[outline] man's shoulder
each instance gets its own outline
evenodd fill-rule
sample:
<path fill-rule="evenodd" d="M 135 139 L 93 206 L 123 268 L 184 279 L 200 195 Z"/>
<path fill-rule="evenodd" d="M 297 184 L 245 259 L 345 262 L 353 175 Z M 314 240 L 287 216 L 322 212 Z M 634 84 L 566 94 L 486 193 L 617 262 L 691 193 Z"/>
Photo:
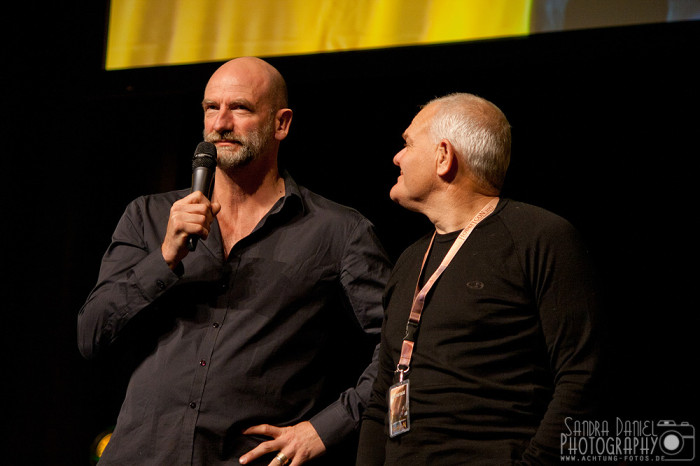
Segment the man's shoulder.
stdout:
<path fill-rule="evenodd" d="M 169 211 L 172 205 L 178 200 L 184 197 L 190 193 L 190 189 L 181 189 L 166 192 L 142 195 L 132 200 L 126 207 L 126 213 L 129 215 L 146 215 L 147 211 L 151 215 L 156 215 L 162 211 Z"/>
<path fill-rule="evenodd" d="M 553 241 L 562 240 L 580 240 L 580 234 L 569 220 L 558 214 L 541 207 L 517 201 L 508 200 L 504 207 L 498 213 L 498 218 L 509 232 L 515 241 L 534 241 L 538 242 L 549 240 Z"/>
<path fill-rule="evenodd" d="M 368 221 L 364 215 L 354 208 L 329 199 L 302 186 L 299 186 L 299 189 L 306 213 L 331 222 L 344 221 L 352 223 L 357 223 L 363 221 Z"/>
<path fill-rule="evenodd" d="M 188 188 L 186 189 L 181 189 L 158 193 L 155 193 L 142 195 L 132 200 L 130 204 L 158 205 L 165 204 L 172 205 L 173 203 L 189 194 L 191 190 Z"/>
<path fill-rule="evenodd" d="M 506 200 L 502 209 L 498 210 L 498 217 L 504 221 L 519 228 L 533 228 L 537 229 L 546 228 L 571 228 L 570 222 L 563 217 L 545 208 L 518 201 Z"/>

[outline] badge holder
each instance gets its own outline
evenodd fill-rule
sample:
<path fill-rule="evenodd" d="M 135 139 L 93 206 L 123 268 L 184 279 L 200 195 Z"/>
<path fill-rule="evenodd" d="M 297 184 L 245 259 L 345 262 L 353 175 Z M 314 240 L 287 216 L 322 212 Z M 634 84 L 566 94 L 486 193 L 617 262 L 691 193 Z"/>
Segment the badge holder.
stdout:
<path fill-rule="evenodd" d="M 445 270 L 478 223 L 493 212 L 498 202 L 498 198 L 494 198 L 478 212 L 457 238 L 438 268 L 421 289 L 417 284 L 404 338 L 402 344 L 400 357 L 396 371 L 399 375 L 399 381 L 390 387 L 388 393 L 388 409 L 389 431 L 390 439 L 410 431 L 409 393 L 410 383 L 406 375 L 409 371 L 413 350 L 416 339 L 422 313 L 428 293 L 436 281 Z M 427 259 L 435 238 L 434 234 L 424 256 L 419 275 L 419 280 L 422 275 Z"/>
<path fill-rule="evenodd" d="M 409 388 L 410 386 L 408 378 L 404 380 L 404 370 L 399 370 L 399 382 L 393 385 L 389 389 L 389 435 L 392 438 L 409 431 L 410 427 L 409 396 Z"/>

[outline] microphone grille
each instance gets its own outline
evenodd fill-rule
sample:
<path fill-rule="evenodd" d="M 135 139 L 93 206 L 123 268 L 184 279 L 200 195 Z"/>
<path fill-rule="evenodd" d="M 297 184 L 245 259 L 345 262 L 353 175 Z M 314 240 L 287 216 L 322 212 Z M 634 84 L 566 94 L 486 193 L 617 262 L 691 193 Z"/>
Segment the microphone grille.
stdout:
<path fill-rule="evenodd" d="M 200 142 L 195 151 L 192 162 L 192 168 L 194 169 L 198 167 L 205 167 L 211 169 L 216 168 L 216 156 L 217 152 L 216 147 L 213 143 L 207 142 Z"/>

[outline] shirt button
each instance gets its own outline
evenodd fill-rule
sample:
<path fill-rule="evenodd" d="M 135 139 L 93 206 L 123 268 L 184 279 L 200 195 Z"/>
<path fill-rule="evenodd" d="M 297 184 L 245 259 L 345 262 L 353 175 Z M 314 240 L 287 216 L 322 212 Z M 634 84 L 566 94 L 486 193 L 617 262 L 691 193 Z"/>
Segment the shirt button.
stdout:
<path fill-rule="evenodd" d="M 204 367 L 207 364 L 205 360 L 200 360 L 200 366 Z"/>
<path fill-rule="evenodd" d="M 217 322 L 216 322 L 212 324 L 213 328 L 219 328 L 220 324 Z"/>
<path fill-rule="evenodd" d="M 156 283 L 157 287 L 162 290 L 165 288 L 165 283 L 161 280 L 160 279 L 156 281 Z"/>
<path fill-rule="evenodd" d="M 189 405 L 190 408 L 195 409 L 197 405 L 196 404 L 195 402 L 191 402 Z"/>

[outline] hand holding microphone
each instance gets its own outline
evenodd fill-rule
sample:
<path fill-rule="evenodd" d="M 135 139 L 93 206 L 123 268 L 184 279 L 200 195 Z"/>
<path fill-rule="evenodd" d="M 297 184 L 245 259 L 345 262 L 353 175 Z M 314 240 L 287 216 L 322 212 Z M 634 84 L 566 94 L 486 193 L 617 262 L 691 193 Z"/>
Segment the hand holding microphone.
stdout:
<path fill-rule="evenodd" d="M 210 197 L 213 178 L 215 173 L 217 152 L 215 145 L 209 142 L 200 142 L 197 147 L 192 162 L 192 192 L 198 191 L 203 193 L 208 200 Z M 187 248 L 191 251 L 195 251 L 199 237 L 196 235 L 189 235 L 187 243 Z"/>
<path fill-rule="evenodd" d="M 164 259 L 172 270 L 189 252 L 195 250 L 200 237 L 204 238 L 208 236 L 210 226 L 219 210 L 218 203 L 211 207 L 208 201 L 211 191 L 216 165 L 216 148 L 213 143 L 201 142 L 197 147 L 192 162 L 192 185 L 191 194 L 175 202 L 171 209 L 166 234 L 161 249 Z"/>

